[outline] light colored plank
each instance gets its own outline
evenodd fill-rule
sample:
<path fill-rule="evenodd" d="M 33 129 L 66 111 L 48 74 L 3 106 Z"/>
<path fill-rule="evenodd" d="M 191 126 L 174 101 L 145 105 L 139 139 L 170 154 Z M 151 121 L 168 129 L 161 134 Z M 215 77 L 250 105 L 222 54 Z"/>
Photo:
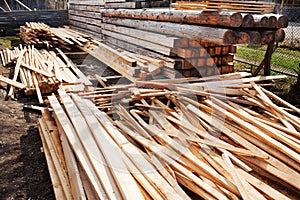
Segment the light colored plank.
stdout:
<path fill-rule="evenodd" d="M 43 151 L 44 151 L 47 163 L 48 169 L 54 192 L 55 198 L 58 199 L 66 200 L 61 184 L 56 171 L 55 168 L 52 158 L 51 158 L 49 150 L 45 141 L 45 139 L 43 135 L 44 133 L 41 127 L 42 126 L 38 126 L 40 135 L 42 141 L 43 147 Z"/>
<path fill-rule="evenodd" d="M 91 101 L 87 100 L 81 100 L 78 96 L 73 94 L 72 98 L 77 106 L 80 110 L 87 123 L 100 150 L 103 154 L 104 158 L 107 163 L 122 195 L 122 198 L 127 199 L 144 199 L 138 188 L 133 178 L 127 169 L 124 163 L 120 161 L 123 153 L 118 149 L 115 143 L 105 130 L 99 123 L 94 115 L 91 111 L 97 112 L 97 108 L 93 105 Z M 104 125 L 105 126 L 109 125 L 106 122 Z M 127 188 L 130 184 L 130 189 Z"/>
<path fill-rule="evenodd" d="M 1 75 L 0 76 L 0 82 L 3 82 L 17 88 L 21 89 L 25 89 L 26 87 L 27 86 L 22 83 L 15 81 L 14 81 L 11 79 L 5 77 Z"/>
<path fill-rule="evenodd" d="M 95 171 L 81 142 L 78 137 L 76 132 L 71 122 L 58 101 L 55 96 L 49 96 L 48 98 L 53 109 L 55 114 L 55 120 L 61 133 L 65 133 L 72 148 L 83 168 L 94 188 L 99 199 L 108 199 L 100 182 L 98 176 Z"/>
<path fill-rule="evenodd" d="M 88 156 L 93 167 L 97 174 L 97 176 L 101 182 L 101 184 L 105 191 L 108 197 L 112 199 L 117 199 L 122 198 L 122 196 L 114 178 L 111 172 L 110 165 L 106 161 L 95 140 L 91 132 L 89 127 L 81 113 L 68 95 L 63 90 L 59 89 L 58 92 L 60 96 L 65 107 L 67 113 L 77 133 L 77 135 L 85 150 Z"/>
<path fill-rule="evenodd" d="M 77 164 L 76 160 L 68 141 L 66 135 L 63 133 L 60 138 L 61 138 L 61 142 L 64 154 L 65 160 L 69 178 L 70 186 L 74 199 L 78 199 L 85 200 L 86 198 L 84 191 Z"/>
<path fill-rule="evenodd" d="M 42 130 L 43 136 L 45 143 L 46 144 L 49 151 L 50 156 L 53 163 L 54 167 L 55 170 L 61 186 L 66 199 L 69 200 L 73 199 L 72 198 L 72 196 L 70 192 L 67 176 L 59 161 L 60 160 L 56 154 L 55 155 L 55 150 L 53 145 L 50 140 L 51 140 L 48 134 L 49 134 L 47 130 L 46 125 L 43 120 L 44 119 L 39 119 L 39 124 Z"/>

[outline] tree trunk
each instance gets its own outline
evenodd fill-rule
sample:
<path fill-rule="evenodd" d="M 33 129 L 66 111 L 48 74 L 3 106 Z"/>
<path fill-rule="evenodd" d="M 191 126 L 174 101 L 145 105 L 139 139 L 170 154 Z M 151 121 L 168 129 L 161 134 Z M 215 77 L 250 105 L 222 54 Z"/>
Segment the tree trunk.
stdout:
<path fill-rule="evenodd" d="M 162 9 L 132 9 L 134 10 L 126 9 L 106 9 L 101 11 L 104 17 L 121 18 L 141 19 L 145 20 L 160 21 L 172 22 L 181 23 L 195 24 L 208 25 L 214 25 L 226 27 L 237 27 L 241 26 L 242 22 L 242 16 L 240 13 L 232 12 L 222 12 L 192 11 L 174 10 Z"/>
<path fill-rule="evenodd" d="M 236 44 L 238 37 L 236 32 L 232 30 L 227 29 L 207 27 L 201 26 L 187 25 L 177 24 L 166 22 L 161 22 L 141 20 L 124 19 L 116 18 L 103 18 L 103 22 L 108 23 L 136 28 L 155 32 L 178 36 L 179 37 L 185 37 L 190 39 L 201 40 L 212 43 L 216 44 L 225 45 Z"/>

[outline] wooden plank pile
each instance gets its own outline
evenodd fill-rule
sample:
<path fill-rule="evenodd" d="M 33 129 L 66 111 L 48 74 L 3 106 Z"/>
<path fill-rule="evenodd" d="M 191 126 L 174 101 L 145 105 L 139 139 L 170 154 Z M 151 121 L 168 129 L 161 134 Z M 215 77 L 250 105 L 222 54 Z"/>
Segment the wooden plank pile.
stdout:
<path fill-rule="evenodd" d="M 32 22 L 26 22 L 26 24 L 25 25 L 20 27 L 20 35 L 22 39 L 26 44 L 31 45 L 31 44 L 38 45 L 44 45 L 52 47 L 56 47 L 58 46 L 65 49 L 70 50 L 74 48 L 79 46 L 83 46 L 93 41 L 93 39 L 89 36 L 81 32 L 75 31 L 66 27 L 62 27 L 58 28 L 51 27 L 44 23 Z"/>
<path fill-rule="evenodd" d="M 300 155 L 299 148 L 300 128 L 299 118 L 300 110 L 263 88 L 257 82 L 283 77 L 248 77 L 248 73 L 235 73 L 205 78 L 191 78 L 168 80 L 140 81 L 130 85 L 117 85 L 69 95 L 62 89 L 58 89 L 59 99 L 53 95 L 48 97 L 54 114 L 45 111 L 40 122 L 40 130 L 51 176 L 54 184 L 56 199 L 75 199 L 79 198 L 102 199 L 191 199 L 189 190 L 205 199 L 293 199 L 283 190 L 300 191 Z M 96 105 L 110 106 L 104 101 L 111 100 L 110 108 L 115 115 L 113 119 L 98 109 L 89 99 L 93 99 Z M 279 189 L 279 185 L 283 186 L 284 190 Z M 182 185 L 188 189 L 183 191 Z"/>
<path fill-rule="evenodd" d="M 208 11 L 223 10 L 228 10 L 232 11 L 233 10 L 239 12 L 263 13 L 273 13 L 275 8 L 275 3 L 270 2 L 256 1 L 250 1 L 228 0 L 210 0 L 208 1 L 198 1 L 194 2 L 180 1 L 175 2 L 177 3 L 172 3 L 171 6 L 179 10 L 187 10 L 185 9 L 191 10 L 189 9 L 196 10 L 204 10 Z"/>
<path fill-rule="evenodd" d="M 23 40 L 28 44 L 47 44 L 47 46 L 59 46 L 68 49 L 74 48 L 74 46 L 88 53 L 101 61 L 105 64 L 132 81 L 152 79 L 155 75 L 164 75 L 163 67 L 169 67 L 175 77 L 176 71 L 173 69 L 177 61 L 161 56 L 144 56 L 121 49 L 119 47 L 113 48 L 80 32 L 67 28 L 51 28 L 45 24 L 41 23 L 27 23 L 27 25 L 21 28 L 21 35 Z"/>
<path fill-rule="evenodd" d="M 80 10 L 80 9 L 84 10 L 85 9 L 91 9 L 96 10 L 100 8 L 126 8 L 130 9 L 145 8 L 157 7 L 161 7 L 161 5 L 166 6 L 168 5 L 163 5 L 164 1 L 162 0 L 153 0 L 149 1 L 143 0 L 103 0 L 99 1 L 91 0 L 72 0 L 68 2 L 71 4 L 69 5 L 71 9 L 75 8 Z M 99 7 L 97 8 L 94 7 Z"/>
<path fill-rule="evenodd" d="M 143 48 L 149 51 L 176 58 L 178 64 L 175 69 L 185 77 L 196 76 L 208 76 L 233 72 L 233 56 L 236 50 L 235 44 L 265 44 L 283 41 L 285 35 L 282 28 L 287 26 L 287 16 L 268 15 L 244 14 L 233 12 L 179 11 L 174 10 L 160 9 L 133 10 L 125 9 L 105 9 L 101 11 L 103 16 L 102 33 L 104 36 L 104 41 L 123 48 L 139 49 Z"/>
<path fill-rule="evenodd" d="M 56 49 L 56 51 L 38 50 L 33 46 L 29 46 L 25 47 L 21 46 L 13 49 L 8 49 L 0 51 L 0 53 L 3 67 L 12 67 L 13 72 L 12 79 L 1 76 L 0 81 L 11 85 L 7 97 L 14 97 L 15 89 L 25 89 L 25 94 L 30 95 L 36 92 L 40 104 L 44 102 L 42 95 L 51 93 L 56 91 L 61 83 L 67 83 L 72 84 L 79 83 L 83 83 L 87 86 L 93 85 L 74 64 L 72 64 L 60 49 Z"/>
<path fill-rule="evenodd" d="M 25 24 L 27 22 L 43 22 L 48 24 L 54 27 L 56 27 L 69 24 L 68 15 L 68 11 L 66 10 L 35 10 L 31 11 L 17 10 L 18 11 L 6 12 L 0 12 L 0 28 L 5 30 L 10 29 L 17 29 L 21 26 Z"/>
<path fill-rule="evenodd" d="M 233 66 L 232 62 L 235 51 L 234 44 L 268 44 L 276 42 L 280 42 L 284 40 L 285 34 L 283 30 L 288 24 L 287 16 L 272 14 L 262 14 L 253 12 L 247 13 L 241 13 L 235 10 L 223 10 L 222 7 L 216 11 L 196 10 L 152 9 L 108 9 L 102 8 L 96 5 L 70 7 L 70 22 L 73 27 L 88 33 L 102 34 L 101 38 L 109 45 L 145 55 L 151 55 L 168 57 L 172 59 L 177 63 L 176 67 L 177 73 L 184 77 L 195 76 L 207 76 L 222 73 L 233 72 Z M 94 31 L 96 25 L 98 31 Z M 166 73 L 170 69 L 166 68 Z M 176 77 L 173 72 L 173 77 Z"/>

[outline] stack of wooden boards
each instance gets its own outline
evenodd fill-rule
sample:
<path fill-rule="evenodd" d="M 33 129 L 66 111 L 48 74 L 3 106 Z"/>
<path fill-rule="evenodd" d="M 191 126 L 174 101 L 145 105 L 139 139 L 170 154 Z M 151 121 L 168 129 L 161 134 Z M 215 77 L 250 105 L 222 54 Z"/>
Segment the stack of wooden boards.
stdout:
<path fill-rule="evenodd" d="M 27 44 L 42 44 L 53 47 L 58 46 L 65 49 L 74 49 L 75 47 L 88 53 L 101 61 L 105 64 L 132 81 L 141 80 L 153 79 L 154 76 L 162 76 L 171 78 L 175 78 L 177 75 L 182 76 L 176 72 L 180 63 L 173 59 L 159 54 L 143 55 L 135 53 L 122 49 L 115 45 L 111 45 L 109 46 L 80 32 L 67 28 L 51 28 L 45 24 L 41 23 L 27 23 L 26 26 L 22 26 L 20 35 Z"/>
<path fill-rule="evenodd" d="M 166 56 L 175 60 L 179 63 L 176 69 L 185 76 L 206 76 L 221 73 L 233 72 L 233 66 L 232 62 L 235 51 L 234 44 L 268 44 L 276 42 L 280 42 L 284 40 L 285 34 L 283 30 L 288 24 L 287 16 L 272 14 L 242 13 L 235 11 L 223 11 L 187 10 L 161 9 L 102 9 L 96 6 L 92 7 L 83 7 L 70 7 L 69 15 L 72 28 L 77 28 L 90 34 L 94 32 L 101 33 L 103 41 L 110 45 L 145 55 L 157 55 Z"/>
<path fill-rule="evenodd" d="M 56 91 L 61 83 L 67 83 L 72 84 L 79 83 L 83 83 L 87 86 L 91 86 L 92 84 L 76 66 L 69 61 L 69 60 L 61 50 L 57 48 L 56 51 L 38 50 L 33 46 L 24 47 L 20 45 L 20 47 L 16 47 L 13 49 L 8 49 L 0 51 L 0 53 L 3 67 L 12 67 L 13 74 L 11 79 L 0 75 L 0 81 L 6 83 L 11 86 L 8 93 L 8 97 L 14 97 L 14 88 L 25 89 L 25 94 L 29 95 L 36 92 L 40 103 L 44 102 L 42 94 L 48 94 Z"/>
<path fill-rule="evenodd" d="M 264 89 L 255 82 L 274 79 L 283 77 L 250 77 L 244 72 L 205 78 L 193 78 L 139 82 L 129 85 L 116 85 L 95 90 L 68 94 L 62 89 L 58 89 L 59 97 L 49 96 L 48 98 L 53 110 L 53 114 L 45 110 L 39 124 L 45 152 L 57 199 L 147 199 L 190 199 L 191 191 L 204 199 L 292 199 L 291 193 L 298 194 L 300 183 L 300 142 L 299 109 L 291 105 L 272 93 Z M 114 114 L 112 119 L 97 108 L 89 99 L 93 99 L 97 105 L 105 105 L 107 100 L 112 102 L 110 107 Z"/>
<path fill-rule="evenodd" d="M 101 0 L 97 1 L 93 0 L 70 0 L 69 3 L 69 8 L 73 9 L 75 8 L 80 10 L 80 9 L 84 10 L 85 9 L 114 8 L 127 8 L 131 9 L 144 8 L 159 7 L 164 6 L 164 7 L 168 6 L 167 2 L 166 2 L 162 0 L 135 0 Z"/>
<path fill-rule="evenodd" d="M 56 47 L 58 46 L 68 50 L 71 50 L 79 46 L 82 47 L 88 43 L 92 43 L 93 39 L 88 35 L 84 34 L 81 32 L 75 31 L 66 27 L 55 28 L 48 25 L 44 23 L 34 22 L 26 22 L 25 25 L 20 27 L 20 35 L 22 39 L 26 44 L 31 45 L 44 45 L 48 47 Z"/>
<path fill-rule="evenodd" d="M 233 10 L 239 12 L 263 13 L 273 13 L 275 8 L 275 3 L 271 2 L 257 1 L 249 1 L 227 0 L 209 0 L 207 1 L 198 1 L 194 2 L 180 1 L 175 2 L 177 3 L 172 3 L 171 6 L 179 10 L 184 10 L 188 9 L 199 10 L 199 9 L 208 11 L 223 10 L 228 10 L 232 11 Z"/>
<path fill-rule="evenodd" d="M 1 11 L 0 14 L 0 28 L 3 30 L 13 29 L 17 29 L 24 24 L 29 21 L 34 22 L 43 22 L 48 24 L 54 27 L 56 27 L 64 25 L 69 24 L 68 15 L 68 11 L 66 10 L 48 10 L 42 9 L 44 10 L 37 10 L 29 11 L 19 10 L 8 12 L 4 11 L 6 12 Z M 36 1 L 35 4 L 37 4 Z"/>

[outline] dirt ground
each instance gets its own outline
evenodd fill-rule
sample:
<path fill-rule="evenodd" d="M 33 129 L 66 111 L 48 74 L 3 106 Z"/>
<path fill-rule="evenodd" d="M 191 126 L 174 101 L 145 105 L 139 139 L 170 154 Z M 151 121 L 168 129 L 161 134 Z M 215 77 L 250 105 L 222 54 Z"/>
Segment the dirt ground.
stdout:
<path fill-rule="evenodd" d="M 42 148 L 42 144 L 37 126 L 38 119 L 42 115 L 37 111 L 24 109 L 24 105 L 37 105 L 38 103 L 36 96 L 26 96 L 19 93 L 15 100 L 5 100 L 8 90 L 7 85 L 0 82 L 0 200 L 27 199 L 47 199 L 51 200 L 55 198 L 49 174 L 45 157 Z M 79 59 L 77 64 L 82 64 L 81 70 L 87 75 L 92 75 L 97 74 L 105 76 L 117 75 L 115 72 L 100 65 L 99 61 L 89 56 Z M 4 68 L 0 63 L 0 75 L 9 76 L 10 72 L 8 68 Z M 11 45 L 9 44 L 5 44 L 7 40 L 2 41 L 0 40 L 0 49 L 5 47 L 1 45 Z"/>
<path fill-rule="evenodd" d="M 18 100 L 10 100 L 6 101 L 5 98 L 7 91 L 6 85 L 0 83 L 0 178 L 0 199 L 55 199 L 50 179 L 44 154 L 42 151 L 42 145 L 38 131 L 37 124 L 37 120 L 41 115 L 35 111 L 23 109 L 23 105 L 36 103 L 38 101 L 32 97 L 25 97 L 21 95 Z M 0 74 L 6 74 L 7 70 L 0 66 Z"/>

